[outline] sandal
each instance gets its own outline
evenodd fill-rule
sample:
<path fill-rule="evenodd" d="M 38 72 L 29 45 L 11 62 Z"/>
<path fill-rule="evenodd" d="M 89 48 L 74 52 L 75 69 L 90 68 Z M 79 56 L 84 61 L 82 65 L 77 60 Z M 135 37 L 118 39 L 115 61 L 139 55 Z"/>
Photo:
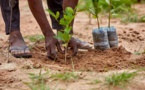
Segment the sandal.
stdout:
<path fill-rule="evenodd" d="M 15 46 L 11 46 L 9 49 L 9 51 L 14 57 L 19 58 L 31 58 L 32 56 L 32 54 L 30 52 L 28 47 L 27 46 L 19 47 Z"/>

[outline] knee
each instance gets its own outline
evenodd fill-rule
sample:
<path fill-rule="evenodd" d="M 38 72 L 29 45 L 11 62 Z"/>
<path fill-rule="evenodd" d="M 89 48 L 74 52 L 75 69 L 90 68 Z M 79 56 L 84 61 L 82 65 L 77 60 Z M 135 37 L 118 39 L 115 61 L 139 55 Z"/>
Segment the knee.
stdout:
<path fill-rule="evenodd" d="M 64 8 L 69 7 L 75 8 L 77 5 L 78 4 L 78 0 L 64 0 L 63 5 Z"/>

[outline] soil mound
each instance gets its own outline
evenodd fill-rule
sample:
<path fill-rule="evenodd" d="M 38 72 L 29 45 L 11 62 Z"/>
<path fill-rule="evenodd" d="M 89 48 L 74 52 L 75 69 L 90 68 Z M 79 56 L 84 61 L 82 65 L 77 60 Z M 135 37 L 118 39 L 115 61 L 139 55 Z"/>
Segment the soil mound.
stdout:
<path fill-rule="evenodd" d="M 72 66 L 73 66 L 74 66 L 75 70 L 80 71 L 95 71 L 104 72 L 110 70 L 116 70 L 131 68 L 143 66 L 145 66 L 145 57 L 143 54 L 141 57 L 133 59 L 134 55 L 127 51 L 122 47 L 115 48 L 103 51 L 99 50 L 80 51 L 79 51 L 77 56 L 70 58 L 67 59 L 67 63 L 65 63 L 64 56 L 64 54 L 58 54 L 59 59 L 55 60 L 56 61 L 49 60 L 46 56 L 45 49 L 42 44 L 39 44 L 34 47 L 32 51 L 34 55 L 32 56 L 34 56 L 32 60 L 33 62 L 41 64 L 41 66 L 43 66 L 56 65 L 56 64 L 64 68 L 62 69 L 72 70 Z M 72 61 L 73 61 L 73 65 L 72 65 Z"/>

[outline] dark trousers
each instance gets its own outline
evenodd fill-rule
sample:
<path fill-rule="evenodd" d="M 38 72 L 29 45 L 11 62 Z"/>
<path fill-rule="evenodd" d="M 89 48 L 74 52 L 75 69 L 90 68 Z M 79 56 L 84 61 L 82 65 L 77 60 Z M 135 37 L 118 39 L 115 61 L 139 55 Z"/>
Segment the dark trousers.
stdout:
<path fill-rule="evenodd" d="M 16 30 L 20 30 L 20 17 L 19 4 L 19 0 L 16 0 L 15 5 L 12 9 L 14 9 L 11 11 L 13 11 L 11 24 L 11 28 L 10 26 L 10 22 L 11 18 L 10 20 L 11 9 L 9 5 L 9 0 L 0 0 L 1 11 L 2 13 L 3 19 L 5 23 L 5 29 L 7 36 L 10 32 L 11 31 Z"/>
<path fill-rule="evenodd" d="M 9 0 L 0 0 L 0 4 L 3 18 L 5 23 L 5 29 L 7 36 L 10 32 L 11 31 L 16 30 L 20 30 L 20 17 L 19 4 L 19 0 L 16 0 L 15 6 L 14 6 L 12 11 L 13 11 L 12 15 L 11 28 L 10 27 L 10 19 L 11 9 L 9 5 Z M 47 2 L 49 9 L 55 13 L 58 11 L 60 12 L 60 16 L 59 20 L 63 15 L 63 10 L 62 6 L 63 0 L 47 0 Z M 59 24 L 51 15 L 50 18 L 51 16 L 52 28 L 54 29 L 61 30 L 62 28 L 61 24 L 60 26 Z"/>
<path fill-rule="evenodd" d="M 56 13 L 57 11 L 61 14 L 60 15 L 58 19 L 59 21 L 63 16 L 63 10 L 62 3 L 63 5 L 63 0 L 47 0 L 47 4 L 49 9 L 54 13 Z M 58 30 L 62 30 L 63 28 L 63 26 L 59 24 L 57 20 L 54 19 L 56 18 L 54 18 L 50 15 L 52 26 L 52 28 Z M 70 33 L 71 33 L 72 35 L 73 31 L 72 29 Z M 73 22 L 70 24 L 73 25 Z"/>
<path fill-rule="evenodd" d="M 47 3 L 48 7 L 52 12 L 56 13 L 58 11 L 60 14 L 60 18 L 59 16 L 58 20 L 62 18 L 63 16 L 63 10 L 62 3 L 63 5 L 63 0 L 47 0 Z M 52 26 L 53 29 L 60 30 L 64 28 L 58 23 L 59 22 L 54 19 L 56 18 L 54 18 L 50 15 Z"/>

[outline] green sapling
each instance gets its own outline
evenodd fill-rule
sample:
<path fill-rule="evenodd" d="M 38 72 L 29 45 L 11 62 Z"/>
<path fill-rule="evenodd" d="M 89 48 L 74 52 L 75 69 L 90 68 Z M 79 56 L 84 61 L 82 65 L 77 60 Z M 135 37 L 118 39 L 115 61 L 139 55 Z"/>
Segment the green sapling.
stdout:
<path fill-rule="evenodd" d="M 94 6 L 94 10 L 90 10 L 90 13 L 93 14 L 94 17 L 97 18 L 98 28 L 100 28 L 99 17 L 98 15 L 101 11 L 101 6 L 99 4 L 99 0 L 92 0 L 93 6 Z"/>
<path fill-rule="evenodd" d="M 71 24 L 75 16 L 75 12 L 71 7 L 67 7 L 64 12 L 64 13 L 63 17 L 59 20 L 58 20 L 60 13 L 58 12 L 55 14 L 50 10 L 49 9 L 47 10 L 50 14 L 51 15 L 59 22 L 59 24 L 63 26 L 63 30 L 59 31 L 58 32 L 57 36 L 54 37 L 62 41 L 63 43 L 63 45 L 65 49 L 65 62 L 66 60 L 66 55 L 68 44 L 72 37 L 72 33 L 71 35 L 70 32 L 72 29 L 72 28 Z"/>
<path fill-rule="evenodd" d="M 111 21 L 111 15 L 113 14 L 111 13 L 112 7 L 113 5 L 112 5 L 112 0 L 105 0 L 108 5 L 109 8 L 109 16 L 108 16 L 108 27 L 106 28 L 107 29 L 107 33 L 108 33 L 108 41 L 109 41 L 109 45 L 110 45 L 110 47 L 118 47 L 118 36 L 116 32 L 116 28 L 114 26 L 111 26 L 111 24 L 110 24 L 111 22 L 110 21 Z M 108 29 L 107 28 L 108 28 Z"/>

